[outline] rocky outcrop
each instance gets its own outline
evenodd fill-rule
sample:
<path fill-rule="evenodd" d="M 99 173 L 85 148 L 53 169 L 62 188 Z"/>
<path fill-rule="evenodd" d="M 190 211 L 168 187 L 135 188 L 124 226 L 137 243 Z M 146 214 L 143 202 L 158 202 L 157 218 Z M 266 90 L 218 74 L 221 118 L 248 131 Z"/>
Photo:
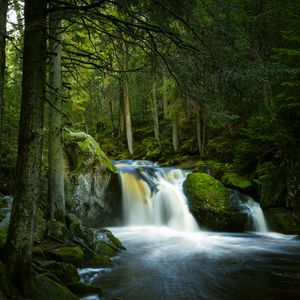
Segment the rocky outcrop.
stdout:
<path fill-rule="evenodd" d="M 229 200 L 229 190 L 224 187 L 220 182 L 209 175 L 204 173 L 193 173 L 188 175 L 183 185 L 184 191 L 188 199 L 189 206 L 192 213 L 200 225 L 212 230 L 225 231 L 244 231 L 249 229 L 248 213 L 240 211 L 239 207 L 234 206 Z"/>
<path fill-rule="evenodd" d="M 114 211 L 118 211 L 118 207 L 121 206 L 120 198 L 115 195 L 120 188 L 118 183 L 117 174 L 114 173 L 115 167 L 100 148 L 99 144 L 89 135 L 83 132 L 75 132 L 67 131 L 65 135 L 65 146 L 67 174 L 66 177 L 66 203 L 68 211 L 73 213 L 82 220 L 85 226 L 96 227 L 111 225 L 116 224 L 118 216 L 114 214 Z M 111 186 L 112 182 L 114 186 L 112 190 Z M 111 196 L 114 189 L 114 197 Z"/>

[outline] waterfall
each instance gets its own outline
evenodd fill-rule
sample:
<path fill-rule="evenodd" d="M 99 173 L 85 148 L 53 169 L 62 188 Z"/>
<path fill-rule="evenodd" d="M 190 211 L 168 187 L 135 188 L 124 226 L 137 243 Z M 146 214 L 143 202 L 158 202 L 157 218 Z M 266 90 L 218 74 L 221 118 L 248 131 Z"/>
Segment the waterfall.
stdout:
<path fill-rule="evenodd" d="M 250 196 L 243 194 L 240 192 L 236 190 L 231 190 L 230 197 L 229 202 L 230 200 L 230 205 L 234 208 L 236 208 L 243 212 L 248 214 L 248 215 L 250 226 L 249 230 L 255 231 L 258 232 L 268 232 L 268 229 L 266 221 L 264 215 L 263 211 L 261 208 L 259 203 L 253 200 Z"/>
<path fill-rule="evenodd" d="M 120 176 L 122 188 L 123 213 L 124 219 L 126 225 L 164 225 L 176 229 L 190 231 L 194 231 L 198 230 L 198 225 L 189 211 L 186 198 L 182 189 L 182 184 L 187 175 L 187 172 L 179 169 L 167 168 L 161 168 L 156 164 L 146 161 L 118 161 L 115 165 Z"/>
<path fill-rule="evenodd" d="M 245 205 L 249 210 L 249 214 L 252 220 L 253 224 L 254 230 L 260 232 L 267 232 L 268 230 L 266 222 L 264 216 L 263 211 L 261 208 L 259 203 L 254 201 L 251 197 L 245 204 Z"/>

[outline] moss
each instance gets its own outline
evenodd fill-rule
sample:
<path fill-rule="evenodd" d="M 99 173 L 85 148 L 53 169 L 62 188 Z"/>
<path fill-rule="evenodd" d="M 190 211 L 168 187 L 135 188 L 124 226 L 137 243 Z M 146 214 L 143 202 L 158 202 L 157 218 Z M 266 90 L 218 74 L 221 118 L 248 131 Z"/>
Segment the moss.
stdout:
<path fill-rule="evenodd" d="M 222 183 L 205 173 L 193 173 L 188 175 L 183 185 L 184 191 L 187 197 L 191 211 L 200 225 L 212 230 L 241 232 L 248 229 L 248 218 L 247 214 L 229 206 L 229 192 L 222 184 Z"/>
<path fill-rule="evenodd" d="M 226 171 L 227 173 L 231 165 L 220 162 L 212 160 L 208 160 L 202 161 L 203 160 L 196 162 L 196 171 L 203 173 L 206 173 L 217 179 L 219 179 L 223 176 Z"/>
<path fill-rule="evenodd" d="M 115 255 L 116 255 L 117 251 L 114 247 L 111 246 L 107 243 L 102 241 L 98 241 L 96 249 L 97 248 L 96 252 L 107 256 L 111 257 Z"/>
<path fill-rule="evenodd" d="M 101 149 L 98 143 L 94 139 L 93 137 L 83 132 L 74 132 L 67 130 L 65 132 L 65 140 L 70 144 L 74 144 L 79 146 L 79 153 L 77 153 L 75 169 L 77 172 L 86 168 L 87 167 L 92 167 L 99 164 L 103 165 L 109 170 L 113 172 L 115 171 L 115 166 L 111 162 L 106 155 Z"/>
<path fill-rule="evenodd" d="M 252 182 L 246 178 L 241 176 L 236 173 L 231 173 L 231 172 L 229 173 L 225 173 L 222 177 L 221 181 L 224 185 L 232 187 L 235 187 L 242 190 L 250 188 L 252 186 Z"/>
<path fill-rule="evenodd" d="M 275 231 L 280 232 L 286 234 L 300 234 L 300 218 L 297 216 L 291 211 L 285 208 L 271 208 L 264 211 L 265 216 L 270 227 L 272 231 Z"/>
<path fill-rule="evenodd" d="M 34 280 L 36 288 L 36 299 L 43 300 L 58 300 L 56 299 L 65 300 L 76 300 L 80 299 L 67 288 L 54 281 L 46 276 L 42 274 L 38 274 L 40 275 L 36 275 Z"/>
<path fill-rule="evenodd" d="M 264 175 L 259 177 L 258 182 L 258 183 L 260 187 L 260 194 L 261 196 L 260 203 L 263 208 L 280 207 L 284 207 L 285 205 L 285 200 L 286 184 L 285 182 L 280 175 L 275 173 L 276 174 L 270 174 Z"/>
<path fill-rule="evenodd" d="M 104 255 L 96 255 L 88 262 L 88 266 L 91 267 L 105 267 L 112 266 L 113 264 L 112 260 L 108 256 Z"/>
<path fill-rule="evenodd" d="M 38 246 L 34 246 L 36 247 L 33 247 L 33 249 L 32 253 L 35 258 L 43 258 L 41 259 L 45 258 L 45 256 L 44 252 L 42 248 Z"/>
<path fill-rule="evenodd" d="M 52 219 L 47 222 L 47 226 L 48 236 L 52 237 L 59 240 L 63 240 L 66 238 L 67 232 L 67 230 L 66 225 L 58 221 Z"/>
<path fill-rule="evenodd" d="M 48 257 L 54 259 L 58 261 L 65 262 L 73 264 L 77 266 L 79 266 L 83 263 L 84 253 L 80 246 L 76 246 L 74 247 L 63 247 L 52 249 L 48 249 L 46 253 Z"/>
<path fill-rule="evenodd" d="M 202 206 L 211 210 L 219 211 L 225 209 L 227 205 L 229 195 L 229 191 L 217 180 L 207 174 L 203 173 L 193 173 L 188 175 L 184 183 L 184 191 L 187 196 L 191 201 L 190 202 L 192 207 L 200 204 Z"/>
<path fill-rule="evenodd" d="M 80 282 L 80 277 L 75 266 L 69 263 L 59 262 L 53 262 L 52 260 L 52 262 L 45 266 L 47 270 L 54 274 L 59 280 L 65 284 L 74 284 Z"/>
<path fill-rule="evenodd" d="M 41 210 L 39 208 L 36 214 L 35 221 L 35 226 L 34 241 L 39 243 L 44 239 L 46 232 L 47 227 L 47 223 L 43 216 L 43 214 Z"/>

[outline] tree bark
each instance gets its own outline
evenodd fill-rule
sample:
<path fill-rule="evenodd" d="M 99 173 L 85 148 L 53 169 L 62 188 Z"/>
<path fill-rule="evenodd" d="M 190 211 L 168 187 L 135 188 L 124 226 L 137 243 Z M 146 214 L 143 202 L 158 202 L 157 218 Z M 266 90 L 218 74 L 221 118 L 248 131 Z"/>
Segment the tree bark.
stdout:
<path fill-rule="evenodd" d="M 163 90 L 162 101 L 163 99 L 163 108 L 164 116 L 164 120 L 167 120 L 168 118 L 168 105 L 167 92 L 165 88 Z M 167 79 L 165 72 L 163 72 L 163 84 Z"/>
<path fill-rule="evenodd" d="M 172 136 L 173 148 L 175 152 L 178 152 L 179 146 L 179 120 L 178 116 L 174 116 L 174 119 L 172 121 Z"/>
<path fill-rule="evenodd" d="M 203 114 L 200 108 L 198 108 L 197 111 L 196 121 L 197 125 L 197 137 L 198 149 L 200 158 L 203 158 L 204 153 L 205 135 L 205 127 Z"/>
<path fill-rule="evenodd" d="M 48 190 L 49 212 L 49 216 L 51 219 L 55 219 L 64 223 L 65 221 L 65 208 L 64 185 L 64 164 L 63 141 L 63 121 L 62 108 L 63 108 L 61 95 L 62 91 L 62 61 L 61 54 L 62 50 L 60 29 L 61 31 L 61 19 L 55 12 L 49 15 L 49 32 L 50 36 L 49 43 L 49 50 L 50 54 L 49 65 L 49 88 L 50 86 L 49 99 L 50 103 L 49 108 L 49 133 L 48 144 L 49 148 L 48 153 L 48 162 L 49 166 L 48 173 Z"/>
<path fill-rule="evenodd" d="M 134 152 L 133 143 L 133 136 L 131 118 L 131 117 L 130 97 L 129 90 L 128 77 L 126 73 L 125 74 L 123 78 L 123 88 L 124 104 L 125 122 L 126 134 L 127 140 L 128 150 L 131 156 Z M 123 56 L 123 69 L 124 71 L 128 70 L 128 48 L 125 42 L 125 41 L 122 40 Z"/>
<path fill-rule="evenodd" d="M 22 90 L 22 94 L 18 143 L 18 152 L 16 172 L 16 186 L 17 188 L 12 210 L 7 239 L 6 249 L 11 269 L 10 274 L 20 285 L 23 293 L 30 293 L 30 268 L 32 252 L 34 223 L 37 203 L 40 196 L 40 187 L 42 152 L 43 125 L 45 86 L 46 40 L 46 0 L 25 0 L 25 22 L 24 45 Z"/>
<path fill-rule="evenodd" d="M 123 137 L 124 136 L 125 128 L 125 120 L 124 103 L 124 99 L 123 86 L 122 79 L 119 79 L 118 84 L 119 82 L 119 131 L 118 135 L 119 137 Z"/>
<path fill-rule="evenodd" d="M 153 74 L 152 85 L 152 103 L 151 108 L 152 106 L 152 111 L 154 130 L 155 138 L 160 144 L 159 131 L 159 127 L 158 108 L 157 98 L 156 87 L 156 81 L 155 74 Z"/>
<path fill-rule="evenodd" d="M 5 76 L 5 62 L 6 54 L 5 56 L 6 42 L 6 20 L 8 5 L 8 0 L 0 0 L 0 169 L 1 171 L 2 145 L 2 133 L 4 109 L 4 96 Z"/>
<path fill-rule="evenodd" d="M 201 154 L 202 148 L 202 139 L 201 128 L 202 130 L 201 123 L 201 115 L 199 107 L 197 110 L 196 120 L 197 126 L 197 138 L 198 150 L 200 158 L 202 157 L 202 152 Z"/>

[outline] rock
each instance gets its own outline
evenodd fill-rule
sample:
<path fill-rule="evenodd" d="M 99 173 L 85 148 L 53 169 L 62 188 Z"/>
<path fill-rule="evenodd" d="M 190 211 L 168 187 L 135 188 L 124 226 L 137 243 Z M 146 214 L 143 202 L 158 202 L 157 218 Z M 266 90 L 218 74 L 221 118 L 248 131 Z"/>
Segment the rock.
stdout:
<path fill-rule="evenodd" d="M 47 221 L 47 228 L 48 236 L 61 241 L 65 240 L 66 237 L 68 232 L 66 225 L 61 222 L 60 222 L 56 220 L 52 219 Z"/>
<path fill-rule="evenodd" d="M 286 234 L 295 234 L 300 235 L 300 217 L 295 214 L 292 210 L 285 208 L 270 208 L 266 210 L 265 209 L 264 213 L 270 228 L 274 231 L 279 232 Z"/>
<path fill-rule="evenodd" d="M 66 285 L 71 284 L 75 284 L 80 282 L 80 277 L 75 266 L 69 263 L 60 262 L 52 261 L 40 261 L 39 264 L 41 267 L 50 272 L 64 284 Z"/>
<path fill-rule="evenodd" d="M 102 296 L 102 292 L 101 288 L 95 287 L 96 286 L 87 285 L 83 283 L 79 282 L 80 283 L 72 284 L 68 285 L 68 287 L 71 291 L 77 295 L 81 296 L 94 295 L 96 294 L 97 295 L 101 297 Z"/>
<path fill-rule="evenodd" d="M 115 224 L 114 220 L 115 218 L 111 207 L 116 206 L 113 201 L 117 201 L 121 205 L 118 197 L 110 198 L 110 193 L 106 192 L 110 189 L 110 182 L 118 175 L 113 173 L 116 169 L 101 149 L 98 143 L 88 134 L 81 132 L 75 132 L 67 131 L 65 135 L 66 141 L 65 149 L 67 160 L 66 159 L 67 175 L 65 180 L 66 194 L 66 203 L 69 210 L 82 220 L 83 225 L 90 227 L 98 227 Z M 114 184 L 114 191 L 118 185 Z"/>
<path fill-rule="evenodd" d="M 46 257 L 62 262 L 70 263 L 76 265 L 74 266 L 79 266 L 83 263 L 84 253 L 80 246 L 66 246 L 65 247 L 61 247 L 52 249 L 49 249 L 45 250 L 45 253 Z"/>
<path fill-rule="evenodd" d="M 222 184 L 222 183 L 205 173 L 193 173 L 188 175 L 183 185 L 184 191 L 188 199 L 190 210 L 200 225 L 212 230 L 225 231 L 243 231 L 248 229 L 248 215 L 229 204 L 229 192 Z"/>
<path fill-rule="evenodd" d="M 97 255 L 93 257 L 92 258 L 92 259 L 88 261 L 87 265 L 90 267 L 105 267 L 112 266 L 113 264 L 112 260 L 108 256 L 104 255 Z"/>
<path fill-rule="evenodd" d="M 34 281 L 36 288 L 36 299 L 43 300 L 78 300 L 80 299 L 67 288 L 61 285 L 57 282 L 49 278 L 43 274 L 39 274 L 35 276 Z"/>
<path fill-rule="evenodd" d="M 225 186 L 233 188 L 237 188 L 238 190 L 245 191 L 252 187 L 252 182 L 246 178 L 241 176 L 236 173 L 230 172 L 231 173 L 226 173 L 222 176 L 221 181 Z"/>
<path fill-rule="evenodd" d="M 226 164 L 216 161 L 211 160 L 201 161 L 203 160 L 196 162 L 196 166 L 195 170 L 198 172 L 205 173 L 219 180 L 223 176 L 226 171 L 227 173 L 229 168 L 228 164 Z"/>
<path fill-rule="evenodd" d="M 260 176 L 258 180 L 260 187 L 260 195 L 261 195 L 260 199 L 260 203 L 263 209 L 264 208 L 285 207 L 285 201 L 284 197 L 286 189 L 286 185 L 285 182 L 279 174 L 268 174 L 266 175 Z"/>

